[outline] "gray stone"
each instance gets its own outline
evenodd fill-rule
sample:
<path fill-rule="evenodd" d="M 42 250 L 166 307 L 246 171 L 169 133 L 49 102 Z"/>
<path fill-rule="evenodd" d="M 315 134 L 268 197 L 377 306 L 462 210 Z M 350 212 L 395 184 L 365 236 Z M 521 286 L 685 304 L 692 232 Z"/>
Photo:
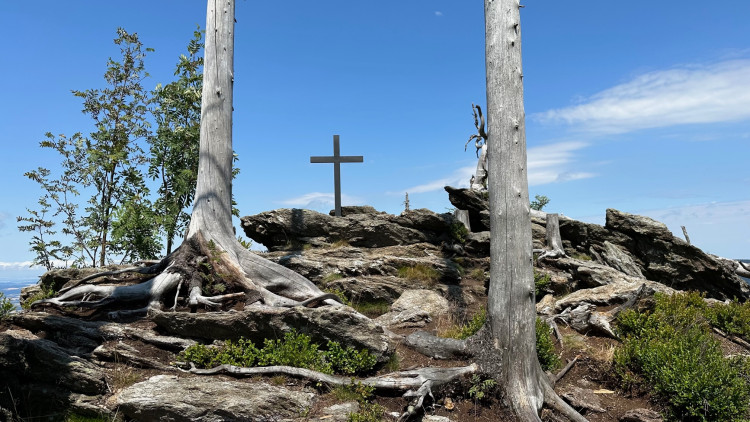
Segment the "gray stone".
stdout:
<path fill-rule="evenodd" d="M 587 304 L 599 306 L 608 306 L 625 302 L 635 293 L 642 284 L 646 284 L 646 295 L 652 295 L 656 292 L 660 292 L 666 294 L 673 294 L 675 290 L 661 284 L 644 280 L 630 281 L 624 280 L 615 281 L 607 285 L 594 288 L 578 290 L 565 297 L 558 300 L 555 304 L 555 308 L 558 312 L 568 308 L 575 308 L 579 306 Z"/>
<path fill-rule="evenodd" d="M 632 277 L 645 278 L 641 270 L 641 267 L 635 262 L 635 258 L 621 247 L 613 244 L 605 240 L 603 244 L 604 250 L 599 254 L 604 262 L 603 263 Z"/>
<path fill-rule="evenodd" d="M 272 250 L 283 250 L 300 249 L 302 244 L 314 244 L 333 243 L 340 240 L 345 240 L 353 246 L 372 248 L 428 242 L 435 244 L 450 240 L 449 229 L 454 217 L 449 214 L 438 214 L 425 209 L 413 210 L 394 216 L 386 213 L 370 212 L 342 212 L 343 217 L 337 218 L 310 210 L 294 209 L 280 209 L 242 218 L 242 227 L 248 237 Z"/>
<path fill-rule="evenodd" d="M 641 408 L 637 409 L 633 409 L 626 412 L 619 420 L 621 422 L 662 422 L 663 419 L 659 413 L 655 411 L 648 409 Z"/>
<path fill-rule="evenodd" d="M 632 276 L 641 277 L 670 286 L 678 290 L 697 290 L 705 293 L 710 297 L 722 300 L 735 298 L 750 299 L 750 287 L 734 273 L 734 269 L 702 251 L 698 248 L 671 234 L 665 225 L 649 218 L 607 209 L 606 227 L 565 219 L 560 221 L 560 229 L 564 245 L 576 251 L 585 251 L 599 257 L 602 263 L 610 265 Z M 629 257 L 624 259 L 613 247 L 617 247 Z"/>
<path fill-rule="evenodd" d="M 318 417 L 312 418 L 311 421 L 316 422 L 345 422 L 349 420 L 349 416 L 350 414 L 359 412 L 361 406 L 356 401 L 352 401 L 327 407 L 321 410 Z"/>
<path fill-rule="evenodd" d="M 431 415 L 426 415 L 422 418 L 422 422 L 451 422 L 451 419 L 447 417 L 443 416 Z"/>
<path fill-rule="evenodd" d="M 243 337 L 261 345 L 265 338 L 277 338 L 282 333 L 295 329 L 299 332 L 309 335 L 316 343 L 325 344 L 330 340 L 359 349 L 366 349 L 376 355 L 380 361 L 386 360 L 392 351 L 392 346 L 382 327 L 371 320 L 348 307 L 335 307 L 329 306 L 317 308 L 294 307 L 290 308 L 271 307 L 263 305 L 246 306 L 244 311 L 213 312 L 199 313 L 154 312 L 152 316 L 155 323 L 163 330 L 174 335 L 211 340 L 218 339 L 223 340 L 230 339 L 235 340 Z"/>
<path fill-rule="evenodd" d="M 115 401 L 120 411 L 125 417 L 143 421 L 159 421 L 184 422 L 195 421 L 212 422 L 235 421 L 274 421 L 295 419 L 304 414 L 311 405 L 314 394 L 296 391 L 263 383 L 256 383 L 233 380 L 229 381 L 210 377 L 179 378 L 175 376 L 159 375 L 124 389 L 116 395 Z"/>
<path fill-rule="evenodd" d="M 69 350 L 61 347 L 52 341 L 41 338 L 25 330 L 8 330 L 0 333 L 0 378 L 4 386 L 0 394 L 0 405 L 11 408 L 31 418 L 41 416 L 53 415 L 66 409 L 75 399 L 77 395 L 95 396 L 105 393 L 107 389 L 104 373 L 95 365 L 79 357 L 71 355 Z M 8 402 L 11 396 L 24 399 L 13 404 Z"/>
<path fill-rule="evenodd" d="M 390 326 L 402 328 L 411 327 L 422 327 L 433 318 L 448 313 L 450 304 L 447 300 L 439 294 L 433 291 L 421 289 L 415 290 L 407 290 L 393 303 L 389 312 L 375 319 L 375 321 L 385 326 Z"/>

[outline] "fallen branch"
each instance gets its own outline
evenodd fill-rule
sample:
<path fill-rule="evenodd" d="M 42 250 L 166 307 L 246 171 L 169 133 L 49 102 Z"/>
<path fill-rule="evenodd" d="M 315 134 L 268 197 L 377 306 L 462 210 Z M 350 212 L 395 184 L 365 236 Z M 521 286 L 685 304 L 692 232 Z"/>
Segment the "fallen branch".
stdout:
<path fill-rule="evenodd" d="M 550 376 L 550 382 L 553 386 L 569 372 L 575 364 L 579 358 L 581 356 L 576 356 L 559 372 L 555 375 Z"/>
<path fill-rule="evenodd" d="M 712 327 L 712 330 L 716 333 L 725 338 L 746 349 L 746 350 L 750 351 L 750 343 L 741 338 L 731 334 L 726 333 L 716 327 Z"/>
<path fill-rule="evenodd" d="M 377 390 L 397 391 L 405 393 L 401 396 L 407 398 L 412 397 L 413 399 L 399 419 L 404 420 L 408 419 L 422 408 L 425 399 L 428 395 L 434 400 L 432 390 L 477 372 L 479 367 L 476 363 L 464 367 L 448 368 L 441 368 L 431 367 L 393 373 L 361 379 L 327 374 L 309 369 L 286 366 L 253 367 L 249 368 L 225 364 L 211 369 L 198 369 L 191 363 L 190 373 L 201 375 L 228 374 L 238 376 L 271 375 L 285 375 L 293 377 L 326 384 L 330 386 L 346 386 L 355 383 L 371 387 Z"/>

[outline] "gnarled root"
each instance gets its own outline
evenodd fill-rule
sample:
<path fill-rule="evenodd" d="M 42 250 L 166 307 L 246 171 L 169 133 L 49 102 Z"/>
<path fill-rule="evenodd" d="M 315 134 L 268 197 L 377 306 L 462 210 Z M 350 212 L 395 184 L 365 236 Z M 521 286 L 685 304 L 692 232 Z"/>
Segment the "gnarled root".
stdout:
<path fill-rule="evenodd" d="M 132 267 L 114 271 L 107 271 L 91 275 L 66 288 L 58 297 L 37 301 L 31 307 L 46 306 L 84 308 L 90 309 L 119 308 L 136 305 L 136 308 L 109 312 L 109 318 L 120 318 L 146 315 L 150 309 L 162 309 L 165 301 L 175 301 L 171 308 L 175 311 L 182 295 L 186 304 L 193 310 L 200 306 L 219 308 L 223 303 L 240 300 L 248 304 L 261 301 L 268 305 L 288 307 L 301 306 L 338 305 L 340 301 L 336 295 L 324 293 L 306 279 L 288 269 L 256 256 L 239 245 L 233 237 L 224 243 L 228 245 L 226 249 L 222 247 L 222 242 L 206 239 L 200 231 L 189 238 L 173 253 L 160 262 L 146 267 Z M 84 282 L 103 277 L 114 277 L 127 273 L 154 274 L 152 278 L 135 285 L 89 285 Z M 221 283 L 228 292 L 212 296 L 204 294 L 206 282 Z"/>
<path fill-rule="evenodd" d="M 308 369 L 285 366 L 275 366 L 246 368 L 229 365 L 223 365 L 209 369 L 198 369 L 193 366 L 188 372 L 201 375 L 228 374 L 240 376 L 267 375 L 276 375 L 280 374 L 322 383 L 332 386 L 342 386 L 349 385 L 354 382 L 375 388 L 376 390 L 395 391 L 404 391 L 403 398 L 413 398 L 399 420 L 405 420 L 418 412 L 422 407 L 427 396 L 433 399 L 432 390 L 477 372 L 479 368 L 477 364 L 472 364 L 467 366 L 454 368 L 439 368 L 431 367 L 393 373 L 360 379 L 326 374 Z"/>

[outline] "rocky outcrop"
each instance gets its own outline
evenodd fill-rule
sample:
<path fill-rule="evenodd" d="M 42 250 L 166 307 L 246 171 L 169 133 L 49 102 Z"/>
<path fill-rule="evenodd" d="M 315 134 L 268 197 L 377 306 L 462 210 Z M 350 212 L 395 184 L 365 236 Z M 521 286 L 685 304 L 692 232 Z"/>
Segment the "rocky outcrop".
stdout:
<path fill-rule="evenodd" d="M 421 243 L 425 242 L 436 244 L 446 241 L 451 241 L 450 228 L 454 221 L 452 214 L 438 214 L 425 209 L 407 211 L 397 216 L 376 211 L 370 207 L 342 207 L 342 217 L 335 217 L 309 210 L 297 209 L 280 209 L 242 218 L 242 226 L 246 236 L 265 246 L 271 251 L 294 249 L 306 244 L 317 246 L 343 241 L 352 246 L 372 248 Z"/>
<path fill-rule="evenodd" d="M 120 412 L 127 418 L 140 421 L 163 421 L 184 422 L 203 421 L 208 422 L 293 420 L 299 418 L 311 407 L 314 394 L 310 392 L 296 391 L 262 382 L 258 383 L 210 378 L 184 378 L 168 375 L 158 375 L 126 388 L 115 396 L 114 401 Z"/>
<path fill-rule="evenodd" d="M 605 227 L 569 219 L 560 219 L 560 229 L 564 244 L 572 253 L 579 252 L 587 253 L 600 263 L 611 267 L 631 276 L 640 277 L 666 285 L 679 290 L 694 290 L 705 292 L 708 296 L 722 300 L 736 298 L 750 299 L 750 287 L 722 262 L 672 234 L 665 225 L 650 218 L 626 213 L 608 208 Z"/>
<path fill-rule="evenodd" d="M 314 342 L 325 345 L 329 341 L 335 341 L 359 349 L 367 349 L 377 356 L 380 361 L 386 360 L 391 351 L 391 346 L 387 336 L 379 325 L 348 307 L 332 307 L 310 308 L 301 307 L 285 308 L 254 305 L 240 311 L 196 313 L 172 312 L 154 312 L 152 319 L 162 331 L 178 336 L 208 340 L 236 340 L 243 337 L 261 345 L 264 339 L 279 337 L 279 333 L 283 333 L 295 329 L 310 336 Z"/>
<path fill-rule="evenodd" d="M 449 200 L 458 210 L 467 210 L 469 214 L 469 218 L 471 226 L 473 232 L 490 231 L 490 220 L 488 196 L 487 191 L 480 191 L 471 189 L 455 188 L 446 185 L 445 189 L 449 196 Z"/>
<path fill-rule="evenodd" d="M 61 412 L 68 408 L 81 396 L 89 397 L 104 394 L 107 390 L 104 374 L 100 368 L 83 358 L 72 355 L 70 351 L 49 340 L 37 336 L 26 330 L 6 330 L 0 334 L 0 378 L 4 387 L 0 392 L 0 407 L 31 416 L 44 416 Z M 23 397 L 22 401 L 15 400 Z"/>

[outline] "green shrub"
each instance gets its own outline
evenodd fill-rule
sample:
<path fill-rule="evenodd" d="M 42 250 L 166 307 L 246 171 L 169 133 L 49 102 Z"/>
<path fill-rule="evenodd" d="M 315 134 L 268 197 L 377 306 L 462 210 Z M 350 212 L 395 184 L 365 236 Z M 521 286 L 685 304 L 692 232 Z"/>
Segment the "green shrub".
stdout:
<path fill-rule="evenodd" d="M 456 220 L 451 223 L 449 229 L 451 238 L 457 242 L 461 244 L 465 244 L 469 236 L 469 232 L 465 225 L 461 222 Z"/>
<path fill-rule="evenodd" d="M 243 367 L 283 365 L 311 369 L 330 374 L 334 373 L 351 375 L 369 372 L 377 362 L 376 356 L 366 350 L 359 350 L 349 347 L 344 348 L 337 342 L 329 341 L 327 345 L 328 350 L 319 350 L 319 346 L 311 341 L 311 337 L 294 331 L 286 332 L 283 339 L 265 339 L 263 348 L 259 349 L 249 340 L 242 338 L 236 341 L 227 340 L 221 347 L 204 346 L 199 344 L 190 347 L 180 354 L 180 360 L 194 363 L 198 368 L 210 368 L 224 364 L 229 364 Z"/>
<path fill-rule="evenodd" d="M 377 362 L 376 356 L 366 350 L 359 350 L 349 347 L 343 348 L 338 342 L 328 341 L 328 349 L 325 353 L 325 358 L 333 372 L 341 374 L 350 375 L 367 372 L 373 368 Z"/>
<path fill-rule="evenodd" d="M 537 272 L 535 268 L 534 273 L 535 295 L 538 300 L 543 293 L 547 291 L 547 289 L 551 283 L 551 277 L 549 274 Z"/>
<path fill-rule="evenodd" d="M 446 338 L 463 339 L 467 339 L 479 331 L 484 325 L 487 319 L 486 309 L 482 306 L 476 314 L 474 314 L 471 320 L 464 324 L 454 326 L 445 331 L 441 336 Z"/>
<path fill-rule="evenodd" d="M 358 402 L 359 406 L 359 412 L 348 414 L 347 422 L 378 422 L 382 420 L 385 409 L 381 406 L 370 401 L 374 392 L 374 387 L 365 385 L 360 382 L 353 383 L 349 385 L 336 387 L 333 391 L 334 396 L 341 401 L 350 401 L 354 400 Z"/>
<path fill-rule="evenodd" d="M 9 315 L 15 310 L 15 306 L 11 302 L 10 298 L 6 297 L 1 291 L 0 293 L 0 320 L 4 319 Z"/>
<path fill-rule="evenodd" d="M 29 297 L 21 303 L 21 308 L 27 310 L 32 306 L 30 305 L 39 300 L 42 300 L 54 297 L 56 295 L 56 291 L 52 288 L 44 285 L 40 285 L 40 291 Z"/>
<path fill-rule="evenodd" d="M 709 306 L 707 310 L 706 315 L 712 325 L 729 334 L 744 338 L 750 341 L 750 300 L 740 304 L 736 299 L 728 304 L 717 304 Z"/>
<path fill-rule="evenodd" d="M 536 318 L 536 324 L 535 328 L 536 334 L 536 351 L 538 359 L 543 370 L 551 370 L 556 368 L 560 365 L 560 360 L 555 350 L 552 335 L 552 328 L 540 318 Z"/>
<path fill-rule="evenodd" d="M 750 404 L 750 381 L 748 365 L 745 359 L 725 359 L 719 343 L 711 334 L 710 327 L 706 314 L 709 310 L 701 295 L 695 293 L 668 295 L 656 294 L 654 311 L 640 312 L 629 309 L 618 316 L 618 329 L 623 340 L 623 346 L 616 351 L 614 358 L 615 370 L 626 387 L 649 387 L 668 407 L 668 419 L 682 421 L 742 421 L 747 418 Z"/>

